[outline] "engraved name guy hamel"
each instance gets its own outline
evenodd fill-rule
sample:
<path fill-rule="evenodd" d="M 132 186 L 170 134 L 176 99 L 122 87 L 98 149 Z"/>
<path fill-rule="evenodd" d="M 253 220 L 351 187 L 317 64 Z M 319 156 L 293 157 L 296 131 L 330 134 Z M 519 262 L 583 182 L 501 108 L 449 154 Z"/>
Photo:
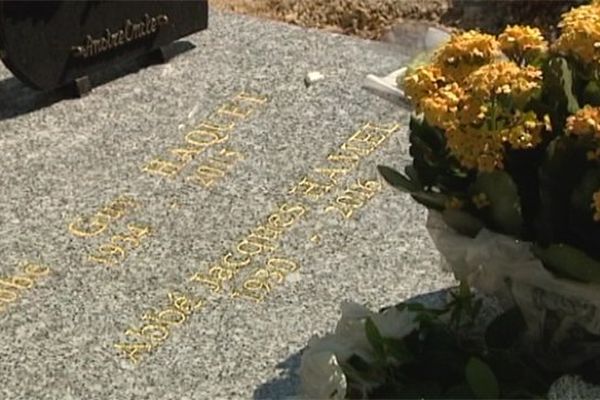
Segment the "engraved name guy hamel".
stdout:
<path fill-rule="evenodd" d="M 145 14 L 143 21 L 137 22 L 133 22 L 127 18 L 123 27 L 117 31 L 113 32 L 107 27 L 102 37 L 95 39 L 90 35 L 87 35 L 84 44 L 72 47 L 75 57 L 80 58 L 87 58 L 92 57 L 121 46 L 133 41 L 146 37 L 158 31 L 163 26 L 169 23 L 169 19 L 167 15 L 161 14 L 154 17 Z"/>

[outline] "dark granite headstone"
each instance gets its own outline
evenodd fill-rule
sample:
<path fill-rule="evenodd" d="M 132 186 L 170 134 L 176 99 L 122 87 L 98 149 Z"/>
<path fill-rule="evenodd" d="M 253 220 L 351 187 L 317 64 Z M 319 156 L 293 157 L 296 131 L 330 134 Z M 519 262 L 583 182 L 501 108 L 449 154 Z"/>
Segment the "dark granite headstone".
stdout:
<path fill-rule="evenodd" d="M 156 52 L 164 52 L 165 46 L 177 39 L 206 28 L 208 17 L 208 1 L 194 1 L 0 1 L 0 56 L 7 67 L 22 81 L 38 89 L 49 90 L 75 83 L 80 93 L 90 89 L 88 76 L 104 68 Z"/>

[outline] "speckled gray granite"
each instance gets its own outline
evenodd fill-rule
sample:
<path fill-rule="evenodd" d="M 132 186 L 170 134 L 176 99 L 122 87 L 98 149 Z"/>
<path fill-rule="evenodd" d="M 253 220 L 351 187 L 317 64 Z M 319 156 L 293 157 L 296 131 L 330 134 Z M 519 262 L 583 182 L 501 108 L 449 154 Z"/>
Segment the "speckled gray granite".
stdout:
<path fill-rule="evenodd" d="M 0 254 L 0 274 L 5 280 L 0 311 L 0 399 L 120 399 L 281 398 L 296 393 L 299 353 L 313 334 L 321 334 L 335 327 L 341 300 L 355 300 L 374 309 L 453 284 L 451 277 L 438 271 L 439 258 L 424 229 L 425 212 L 408 198 L 385 187 L 347 220 L 324 207 L 359 178 L 375 179 L 378 162 L 400 167 L 408 162 L 407 111 L 360 89 L 366 73 L 384 74 L 407 62 L 395 47 L 238 16 L 211 13 L 210 29 L 187 38 L 197 47 L 166 64 L 152 66 L 99 87 L 83 99 L 54 101 L 23 87 L 4 69 L 0 69 Z M 225 292 L 216 294 L 189 278 L 198 271 L 207 271 L 285 201 L 306 203 L 307 213 L 279 238 L 276 252 L 296 261 L 301 268 L 279 284 L 273 284 L 268 297 L 261 303 L 232 298 Z M 211 189 L 192 185 L 183 178 L 219 150 L 217 146 L 197 155 L 177 178 L 160 178 L 142 170 L 155 157 L 174 157 L 168 150 L 183 146 L 185 134 L 241 91 L 259 93 L 269 98 L 231 131 L 227 145 L 244 156 Z M 387 124 L 395 121 L 402 127 L 338 181 L 337 187 L 317 202 L 289 193 L 290 188 L 317 167 L 325 166 L 326 157 L 368 122 Z M 205 300 L 205 306 L 187 315 L 180 325 L 157 322 L 170 335 L 164 340 L 158 337 L 164 331 L 146 329 L 144 339 L 124 331 L 152 323 L 141 318 L 148 309 L 164 310 L 171 292 Z M 124 231 L 129 223 L 148 223 L 153 229 L 119 266 L 106 266 L 87 260 L 86 255 Z M 111 222 L 104 233 L 88 238 L 75 237 L 67 227 L 80 216 L 90 216 L 123 193 L 135 198 L 139 205 Z M 46 276 L 38 276 L 30 289 L 13 289 L 8 279 L 23 274 L 22 262 L 40 262 L 52 271 Z M 154 343 L 135 366 L 115 348 L 115 343 Z M 233 281 L 237 285 L 270 256 L 261 254 Z M 310 70 L 322 72 L 326 77 L 307 89 L 303 79 Z M 127 250 L 135 243 L 118 241 Z"/>

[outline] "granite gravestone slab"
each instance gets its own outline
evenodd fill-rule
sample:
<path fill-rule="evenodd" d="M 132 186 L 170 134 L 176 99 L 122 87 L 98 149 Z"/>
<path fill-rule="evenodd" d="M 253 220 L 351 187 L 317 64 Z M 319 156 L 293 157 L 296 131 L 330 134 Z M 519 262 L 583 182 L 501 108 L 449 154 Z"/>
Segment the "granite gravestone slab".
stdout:
<path fill-rule="evenodd" d="M 451 284 L 451 277 L 437 271 L 439 258 L 424 229 L 425 210 L 381 184 L 377 177 L 376 164 L 401 165 L 408 162 L 407 124 L 408 112 L 360 89 L 366 73 L 384 74 L 406 61 L 395 47 L 238 16 L 212 13 L 210 30 L 189 37 L 197 48 L 163 65 L 153 66 L 100 87 L 89 97 L 34 107 L 40 97 L 12 83 L 8 70 L 0 71 L 0 148 L 4 154 L 0 159 L 0 252 L 0 328 L 0 399 L 216 398 L 280 398 L 296 391 L 299 353 L 311 336 L 332 329 L 339 315 L 339 302 L 350 299 L 377 308 Z M 307 88 L 303 79 L 309 71 L 320 71 L 326 78 Z M 19 102 L 10 102 L 9 87 L 19 92 Z"/>

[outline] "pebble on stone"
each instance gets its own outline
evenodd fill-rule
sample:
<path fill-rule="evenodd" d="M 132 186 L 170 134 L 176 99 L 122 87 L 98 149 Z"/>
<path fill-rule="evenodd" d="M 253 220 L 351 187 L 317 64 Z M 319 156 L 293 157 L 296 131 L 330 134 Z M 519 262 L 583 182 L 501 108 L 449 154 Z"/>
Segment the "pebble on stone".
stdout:
<path fill-rule="evenodd" d="M 323 74 L 317 71 L 312 71 L 314 72 L 309 72 L 306 76 L 304 80 L 306 86 L 309 87 L 315 83 L 324 79 L 325 77 Z"/>

